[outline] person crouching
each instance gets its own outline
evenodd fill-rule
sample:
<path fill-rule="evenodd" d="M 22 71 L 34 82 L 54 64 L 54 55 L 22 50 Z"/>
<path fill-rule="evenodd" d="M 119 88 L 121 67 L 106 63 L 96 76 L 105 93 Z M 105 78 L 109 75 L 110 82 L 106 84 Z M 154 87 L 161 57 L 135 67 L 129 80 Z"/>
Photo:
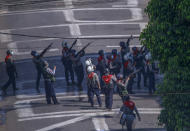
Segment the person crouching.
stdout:
<path fill-rule="evenodd" d="M 45 84 L 45 88 L 46 98 L 47 104 L 51 104 L 51 98 L 54 104 L 59 104 L 57 100 L 53 85 L 53 84 L 55 81 L 55 76 L 54 78 L 55 74 L 56 67 L 55 65 L 53 70 L 49 68 L 49 65 L 47 61 L 45 61 L 44 64 L 43 75 Z"/>

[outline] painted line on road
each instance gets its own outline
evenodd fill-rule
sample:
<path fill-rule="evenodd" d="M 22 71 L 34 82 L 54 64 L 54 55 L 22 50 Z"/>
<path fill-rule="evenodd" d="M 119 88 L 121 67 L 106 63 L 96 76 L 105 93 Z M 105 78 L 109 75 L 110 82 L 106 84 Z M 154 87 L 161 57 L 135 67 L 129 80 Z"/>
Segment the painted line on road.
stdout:
<path fill-rule="evenodd" d="M 117 8 L 122 8 L 133 7 L 137 7 L 138 5 L 138 0 L 127 0 L 127 5 L 122 4 L 124 5 L 112 5 L 112 7 Z"/>
<path fill-rule="evenodd" d="M 108 125 L 107 124 L 105 120 L 105 117 L 93 117 L 92 120 L 93 123 L 96 131 L 109 131 Z M 96 114 L 99 115 L 99 113 Z"/>
<path fill-rule="evenodd" d="M 49 131 L 57 128 L 64 127 L 68 125 L 73 124 L 80 121 L 87 119 L 88 119 L 91 117 L 89 116 L 84 115 L 84 116 L 79 117 L 72 119 L 66 121 L 51 125 L 47 127 L 41 129 L 35 130 L 38 131 Z"/>
<path fill-rule="evenodd" d="M 37 114 L 33 114 L 29 116 L 20 117 L 18 121 L 22 122 L 23 121 L 39 120 L 44 119 L 60 118 L 63 117 L 71 117 L 87 115 L 89 116 L 103 116 L 107 114 L 113 115 L 114 114 L 118 114 L 118 113 L 120 109 L 121 108 L 116 108 L 109 112 L 106 110 L 85 110 L 69 111 L 57 112 L 45 113 Z M 140 114 L 144 114 L 148 115 L 155 114 L 160 114 L 161 108 L 138 108 Z M 98 127 L 96 129 L 100 128 L 101 127 L 97 125 L 99 124 L 95 122 L 96 125 L 94 125 Z M 102 128 L 106 128 L 105 125 L 101 125 Z M 102 124 L 103 122 L 104 117 L 101 117 L 103 118 L 102 120 Z M 96 119 L 94 120 L 97 121 L 95 120 L 101 121 L 101 119 L 100 120 Z"/>
<path fill-rule="evenodd" d="M 114 46 L 109 45 L 105 47 L 109 48 L 120 48 L 120 46 L 115 46 Z M 129 45 L 130 48 L 135 47 L 142 47 L 142 45 Z"/>

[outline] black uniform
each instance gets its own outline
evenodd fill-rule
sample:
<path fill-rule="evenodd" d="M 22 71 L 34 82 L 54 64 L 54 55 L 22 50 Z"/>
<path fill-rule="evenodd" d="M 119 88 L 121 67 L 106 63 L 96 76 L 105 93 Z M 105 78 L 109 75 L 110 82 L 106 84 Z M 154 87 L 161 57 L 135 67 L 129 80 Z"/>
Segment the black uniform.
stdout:
<path fill-rule="evenodd" d="M 144 55 L 140 52 L 138 52 L 138 53 L 134 55 L 135 66 L 137 70 L 141 68 L 141 71 L 138 72 L 137 76 L 138 78 L 137 79 L 138 83 L 137 81 L 137 86 L 140 90 L 141 77 L 141 73 L 143 75 L 144 79 L 144 86 L 146 86 L 146 77 L 145 68 L 144 59 L 145 61 Z"/>
<path fill-rule="evenodd" d="M 64 48 L 66 49 L 63 49 L 62 54 L 63 55 L 62 58 L 62 62 L 64 66 L 65 70 L 65 74 L 67 85 L 70 85 L 69 80 L 69 73 L 73 84 L 76 83 L 74 81 L 74 77 L 73 64 L 71 58 L 71 56 L 69 55 L 71 55 L 69 51 L 68 53 L 68 48 Z"/>
<path fill-rule="evenodd" d="M 84 70 L 83 65 L 80 59 L 82 57 L 79 55 L 75 57 L 74 54 L 71 58 L 71 59 L 73 63 L 74 70 L 77 77 L 77 85 L 80 92 L 83 90 L 82 84 L 84 77 Z"/>
<path fill-rule="evenodd" d="M 40 85 L 40 81 L 43 70 L 44 59 L 43 61 L 42 56 L 38 55 L 39 56 L 33 57 L 33 63 L 35 64 L 37 71 L 36 87 L 37 92 L 40 92 L 39 85 Z"/>
<path fill-rule="evenodd" d="M 147 63 L 145 70 L 146 68 L 147 77 L 149 80 L 149 85 L 148 86 L 149 90 L 149 94 L 150 94 L 154 93 L 156 89 L 155 88 L 155 72 L 156 72 L 159 70 L 155 68 L 155 63 L 153 62 L 154 63 L 150 63 L 148 60 Z"/>
<path fill-rule="evenodd" d="M 15 94 L 16 88 L 16 82 L 15 78 L 17 75 L 16 67 L 13 60 L 11 55 L 7 55 L 5 59 L 6 67 L 6 71 L 9 78 L 5 85 L 2 87 L 2 89 L 5 95 L 6 95 L 6 91 L 9 85 L 12 84 L 13 90 L 13 94 Z"/>

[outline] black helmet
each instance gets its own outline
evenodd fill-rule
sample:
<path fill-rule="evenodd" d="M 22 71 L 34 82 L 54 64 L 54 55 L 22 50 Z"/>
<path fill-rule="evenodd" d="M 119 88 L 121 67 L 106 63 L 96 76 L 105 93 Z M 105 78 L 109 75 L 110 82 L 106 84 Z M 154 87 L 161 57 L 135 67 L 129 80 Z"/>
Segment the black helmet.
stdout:
<path fill-rule="evenodd" d="M 31 55 L 35 57 L 39 55 L 38 54 L 36 51 L 31 51 Z"/>
<path fill-rule="evenodd" d="M 137 47 L 132 47 L 132 50 L 135 51 L 137 50 Z"/>
<path fill-rule="evenodd" d="M 99 50 L 98 53 L 100 55 L 104 55 L 104 50 Z"/>
<path fill-rule="evenodd" d="M 125 47 L 125 42 L 123 41 L 120 42 L 120 47 Z"/>
<path fill-rule="evenodd" d="M 11 50 L 7 50 L 7 55 L 13 55 L 13 51 Z"/>
<path fill-rule="evenodd" d="M 117 54 L 117 49 L 113 49 L 112 52 L 112 54 Z"/>

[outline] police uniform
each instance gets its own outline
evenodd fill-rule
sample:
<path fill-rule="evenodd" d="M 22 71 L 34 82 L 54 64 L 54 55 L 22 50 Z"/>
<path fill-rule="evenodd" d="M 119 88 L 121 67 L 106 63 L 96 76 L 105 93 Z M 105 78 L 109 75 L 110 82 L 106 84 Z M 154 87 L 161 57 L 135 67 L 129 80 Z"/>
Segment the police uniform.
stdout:
<path fill-rule="evenodd" d="M 99 52 L 99 56 L 97 60 L 98 62 L 97 67 L 96 65 L 96 69 L 100 72 L 100 78 L 101 78 L 103 78 L 102 77 L 107 66 L 106 63 L 106 59 L 105 59 L 103 50 L 100 50 Z M 101 87 L 103 87 L 103 83 L 104 84 L 102 80 L 103 79 L 100 80 Z M 104 88 L 102 88 L 101 89 L 104 94 Z"/>
<path fill-rule="evenodd" d="M 145 70 L 144 66 L 145 68 L 144 61 L 145 59 L 143 54 L 141 52 L 140 53 L 136 47 L 136 51 L 135 49 L 133 53 L 135 64 L 135 66 L 136 70 L 140 69 L 142 70 L 138 72 L 137 77 L 137 86 L 140 90 L 141 86 L 140 87 L 141 80 L 141 73 L 144 77 L 144 86 L 146 86 L 146 75 Z"/>
<path fill-rule="evenodd" d="M 2 90 L 4 94 L 5 95 L 6 95 L 6 91 L 10 84 L 12 84 L 13 89 L 13 93 L 14 95 L 16 90 L 17 90 L 16 86 L 16 82 L 15 78 L 17 75 L 16 67 L 12 58 L 12 54 L 9 53 L 9 51 L 7 51 L 7 55 L 5 59 L 6 67 L 6 71 L 9 78 L 8 80 L 2 88 Z"/>
<path fill-rule="evenodd" d="M 69 80 L 69 73 L 72 81 L 72 84 L 75 84 L 74 79 L 73 62 L 72 64 L 71 55 L 70 57 L 71 53 L 72 52 L 68 52 L 68 48 L 66 47 L 64 47 L 62 51 L 62 56 L 63 54 L 62 58 L 62 62 L 64 66 L 65 70 L 65 74 L 67 85 L 70 85 Z"/>
<path fill-rule="evenodd" d="M 158 70 L 155 68 L 155 64 L 153 61 L 152 63 L 149 61 L 147 61 L 146 69 L 147 77 L 149 80 L 149 86 L 148 84 L 149 94 L 150 94 L 154 93 L 156 89 L 155 88 L 155 72 Z"/>
<path fill-rule="evenodd" d="M 94 106 L 94 102 L 93 100 L 94 94 L 96 95 L 99 106 L 101 107 L 102 105 L 100 94 L 100 84 L 98 76 L 95 72 L 90 72 L 92 73 L 88 73 L 87 76 L 87 82 L 88 92 L 89 100 L 91 104 L 92 108 Z"/>
<path fill-rule="evenodd" d="M 53 70 L 51 69 L 47 66 L 45 66 L 43 70 L 43 75 L 44 79 L 45 87 L 46 98 L 47 104 L 51 104 L 51 100 L 52 100 L 54 104 L 59 104 L 56 98 L 56 96 L 53 85 L 55 81 L 54 74 L 55 76 L 55 69 Z"/>
<path fill-rule="evenodd" d="M 118 52 L 114 53 L 113 54 L 109 60 L 108 59 L 108 64 L 110 71 L 111 74 L 115 74 L 116 75 L 120 73 L 121 66 L 120 57 L 117 53 Z"/>
<path fill-rule="evenodd" d="M 84 70 L 83 65 L 81 61 L 81 56 L 79 55 L 75 57 L 75 54 L 72 54 L 71 60 L 72 60 L 75 73 L 77 77 L 77 84 L 79 92 L 80 93 L 83 89 L 82 84 L 84 77 Z"/>

